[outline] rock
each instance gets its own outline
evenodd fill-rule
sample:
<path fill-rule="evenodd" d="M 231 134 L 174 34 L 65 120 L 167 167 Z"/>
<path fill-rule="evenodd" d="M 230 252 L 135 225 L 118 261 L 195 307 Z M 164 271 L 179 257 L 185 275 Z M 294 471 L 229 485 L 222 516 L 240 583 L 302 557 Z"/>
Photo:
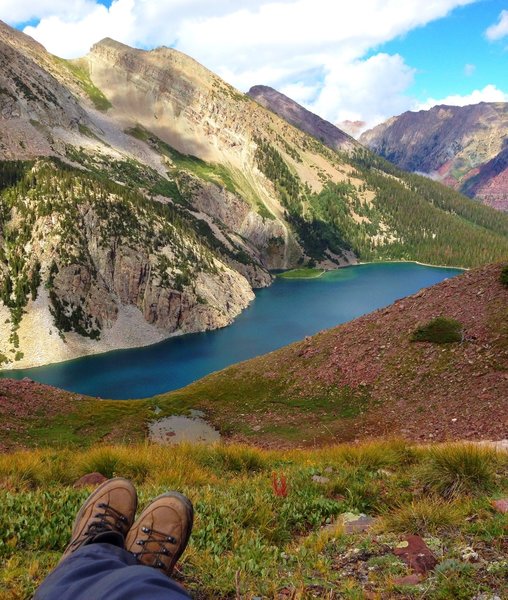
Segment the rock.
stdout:
<path fill-rule="evenodd" d="M 479 556 L 477 552 L 471 547 L 467 547 L 462 550 L 461 555 L 463 561 L 468 562 L 476 562 L 479 560 Z"/>
<path fill-rule="evenodd" d="M 314 482 L 322 485 L 326 484 L 331 480 L 327 477 L 317 475 L 313 475 L 312 477 L 312 481 L 314 481 Z"/>
<path fill-rule="evenodd" d="M 438 562 L 422 538 L 416 535 L 409 535 L 393 550 L 394 554 L 399 557 L 410 567 L 417 573 L 424 574 L 434 569 Z"/>
<path fill-rule="evenodd" d="M 399 586 L 408 585 L 416 585 L 422 581 L 423 579 L 422 575 L 417 573 L 416 573 L 402 577 L 394 579 L 393 582 L 396 585 L 401 585 Z"/>
<path fill-rule="evenodd" d="M 77 489 L 86 487 L 91 486 L 97 486 L 107 480 L 108 478 L 98 472 L 95 472 L 84 475 L 74 483 L 73 487 Z"/>
<path fill-rule="evenodd" d="M 496 511 L 504 514 L 508 513 L 508 498 L 502 498 L 504 499 L 500 499 L 492 501 L 492 505 Z"/>
<path fill-rule="evenodd" d="M 333 473 L 334 471 L 332 467 L 326 467 L 324 470 L 325 473 Z"/>
<path fill-rule="evenodd" d="M 349 534 L 363 532 L 371 529 L 376 522 L 376 519 L 373 518 L 364 514 L 344 513 L 339 517 L 342 521 L 344 528 L 344 533 Z"/>

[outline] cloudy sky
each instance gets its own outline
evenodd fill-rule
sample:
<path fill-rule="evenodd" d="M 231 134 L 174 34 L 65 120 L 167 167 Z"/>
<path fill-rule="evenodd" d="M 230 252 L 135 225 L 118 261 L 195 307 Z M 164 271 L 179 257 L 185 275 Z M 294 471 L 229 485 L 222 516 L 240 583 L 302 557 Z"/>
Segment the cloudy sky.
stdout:
<path fill-rule="evenodd" d="M 372 125 L 403 111 L 429 107 L 439 103 L 464 104 L 482 101 L 508 101 L 508 17 L 507 2 L 498 0 L 17 0 L 0 0 L 0 19 L 24 31 L 42 43 L 52 53 L 68 58 L 84 55 L 93 43 L 107 36 L 136 47 L 149 49 L 161 45 L 174 47 L 190 55 L 243 91 L 256 84 L 271 85 L 333 122 L 360 120 Z"/>

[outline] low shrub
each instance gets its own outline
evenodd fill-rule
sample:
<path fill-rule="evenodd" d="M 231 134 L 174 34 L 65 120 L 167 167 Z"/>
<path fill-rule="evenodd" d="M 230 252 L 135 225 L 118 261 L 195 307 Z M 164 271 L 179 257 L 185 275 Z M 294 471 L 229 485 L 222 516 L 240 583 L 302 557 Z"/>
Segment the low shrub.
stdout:
<path fill-rule="evenodd" d="M 436 588 L 431 596 L 432 600 L 448 600 L 452 598 L 455 600 L 470 600 L 474 595 L 476 586 L 473 580 L 474 568 L 471 564 L 465 563 L 452 559 L 448 559 L 437 566 L 435 570 L 435 576 L 437 580 Z"/>
<path fill-rule="evenodd" d="M 461 323 L 454 319 L 443 317 L 438 317 L 419 327 L 412 333 L 411 341 L 416 342 L 430 342 L 440 344 L 459 342 L 463 340 L 463 329 Z"/>
<path fill-rule="evenodd" d="M 500 276 L 500 281 L 504 286 L 508 287 L 508 265 L 506 265 L 502 270 Z"/>

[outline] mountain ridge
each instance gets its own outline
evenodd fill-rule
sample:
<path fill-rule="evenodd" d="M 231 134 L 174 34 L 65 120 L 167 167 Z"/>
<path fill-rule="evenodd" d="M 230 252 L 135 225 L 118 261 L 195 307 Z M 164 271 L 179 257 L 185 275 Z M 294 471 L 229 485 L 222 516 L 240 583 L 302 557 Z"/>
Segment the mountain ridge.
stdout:
<path fill-rule="evenodd" d="M 462 192 L 500 210 L 508 210 L 508 188 L 506 184 L 506 165 L 503 158 L 508 138 L 508 104 L 483 102 L 462 107 L 442 105 L 417 112 L 407 112 L 392 118 L 361 135 L 359 140 L 377 153 L 404 169 L 425 173 Z"/>
<path fill-rule="evenodd" d="M 268 86 L 261 85 L 257 85 L 250 88 L 247 95 L 255 100 L 299 129 L 311 135 L 332 149 L 345 151 L 354 149 L 358 146 L 357 142 L 349 135 L 336 126 L 308 110 L 291 99 L 287 96 Z"/>

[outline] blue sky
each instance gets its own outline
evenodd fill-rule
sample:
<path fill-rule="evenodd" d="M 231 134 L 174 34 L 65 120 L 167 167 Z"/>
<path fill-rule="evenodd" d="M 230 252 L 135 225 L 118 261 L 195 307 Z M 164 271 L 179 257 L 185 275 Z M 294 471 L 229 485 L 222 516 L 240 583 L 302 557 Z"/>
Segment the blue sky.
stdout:
<path fill-rule="evenodd" d="M 0 0 L 0 18 L 31 35 L 58 56 L 73 57 L 84 55 L 93 43 L 107 36 L 133 46 L 148 49 L 161 45 L 172 46 L 192 56 L 243 91 L 256 84 L 272 85 L 334 123 L 347 119 L 364 121 L 370 126 L 406 110 L 417 110 L 442 102 L 462 104 L 480 101 L 508 101 L 508 86 L 506 65 L 508 41 L 508 3 L 497 0 L 319 0 L 142 0 Z"/>
<path fill-rule="evenodd" d="M 508 8 L 508 2 L 497 0 L 486 0 L 464 7 L 458 8 L 447 17 L 430 23 L 424 27 L 416 29 L 401 37 L 380 46 L 377 51 L 401 54 L 407 63 L 417 69 L 413 86 L 408 90 L 423 102 L 428 98 L 444 98 L 453 94 L 467 95 L 474 89 L 481 89 L 490 84 L 494 84 L 499 88 L 508 92 L 508 38 L 490 41 L 485 34 L 486 30 L 497 21 L 502 10 Z M 465 65 L 472 65 L 467 70 Z"/>

